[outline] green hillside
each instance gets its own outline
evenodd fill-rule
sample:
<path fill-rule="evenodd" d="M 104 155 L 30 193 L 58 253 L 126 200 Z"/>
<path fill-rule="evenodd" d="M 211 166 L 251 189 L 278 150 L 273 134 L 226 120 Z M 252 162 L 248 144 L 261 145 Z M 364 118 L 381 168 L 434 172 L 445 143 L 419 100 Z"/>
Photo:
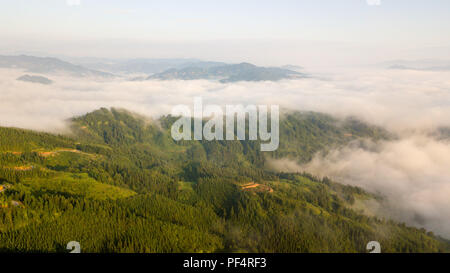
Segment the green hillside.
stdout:
<path fill-rule="evenodd" d="M 449 245 L 429 232 L 385 219 L 367 216 L 351 208 L 357 200 L 375 198 L 359 188 L 343 185 L 307 174 L 273 172 L 265 164 L 268 157 L 290 157 L 302 162 L 309 161 L 315 152 L 327 150 L 360 138 L 382 139 L 392 137 L 383 130 L 352 119 L 341 121 L 326 115 L 314 113 L 289 113 L 282 116 L 280 127 L 280 148 L 274 153 L 263 154 L 257 141 L 174 141 L 170 135 L 170 127 L 175 118 L 167 115 L 158 120 L 151 120 L 120 110 L 101 109 L 72 120 L 73 135 L 60 136 L 12 128 L 0 128 L 0 252 L 64 252 L 68 241 L 79 241 L 83 252 L 365 252 L 368 241 L 380 241 L 383 252 L 436 252 L 448 250 Z"/>

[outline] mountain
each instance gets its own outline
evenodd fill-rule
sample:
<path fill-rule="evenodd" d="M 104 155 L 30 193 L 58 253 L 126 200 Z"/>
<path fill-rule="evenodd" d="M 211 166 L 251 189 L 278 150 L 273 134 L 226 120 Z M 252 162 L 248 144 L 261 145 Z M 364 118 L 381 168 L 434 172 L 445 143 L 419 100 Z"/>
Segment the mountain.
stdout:
<path fill-rule="evenodd" d="M 141 58 L 137 59 L 123 60 L 88 58 L 70 58 L 69 60 L 80 64 L 81 67 L 86 67 L 93 71 L 104 71 L 104 73 L 123 74 L 121 75 L 134 74 L 151 74 L 150 76 L 144 77 L 141 76 L 132 78 L 131 80 L 138 81 L 148 79 L 158 79 L 162 80 L 181 79 L 185 80 L 204 79 L 219 80 L 223 82 L 250 81 L 275 81 L 283 79 L 307 77 L 306 75 L 299 72 L 302 68 L 298 66 L 289 65 L 280 68 L 276 67 L 259 67 L 248 63 L 232 64 L 228 64 L 223 62 L 205 61 L 194 59 L 149 59 Z"/>
<path fill-rule="evenodd" d="M 450 127 L 440 127 L 430 134 L 430 135 L 435 138 L 439 140 L 450 140 Z"/>
<path fill-rule="evenodd" d="M 233 64 L 217 66 L 207 67 L 191 66 L 179 69 L 170 69 L 164 72 L 149 76 L 147 79 L 155 79 L 166 80 L 177 79 L 186 80 L 207 79 L 218 80 L 222 83 L 244 81 L 277 81 L 283 79 L 302 78 L 306 76 L 301 73 L 285 69 L 273 67 L 260 67 L 247 63 L 241 63 L 239 64 Z"/>
<path fill-rule="evenodd" d="M 198 60 L 192 59 L 146 59 L 140 58 L 142 59 L 120 60 L 109 60 L 101 62 L 86 62 L 82 64 L 88 67 L 94 69 L 111 72 L 112 73 L 135 74 L 141 73 L 144 74 L 150 74 L 159 73 L 164 71 L 168 69 L 175 68 L 186 63 L 196 62 Z"/>
<path fill-rule="evenodd" d="M 260 152 L 258 141 L 174 141 L 170 135 L 171 124 L 178 118 L 169 115 L 153 120 L 122 110 L 102 109 L 71 119 L 72 133 L 68 135 L 56 135 L 13 128 L 0 128 L 0 184 L 4 190 L 0 194 L 0 252 L 66 252 L 65 246 L 69 241 L 79 240 L 84 252 L 358 252 L 366 252 L 366 243 L 375 240 L 380 242 L 384 252 L 433 252 L 448 251 L 449 244 L 429 232 L 389 220 L 366 215 L 353 204 L 380 198 L 359 188 L 338 184 L 326 178 L 320 179 L 305 173 L 281 173 L 272 171 L 266 167 L 266 154 Z M 272 153 L 270 157 L 305 154 L 304 158 L 310 158 L 313 152 L 334 145 L 342 145 L 358 137 L 374 138 L 387 137 L 377 128 L 351 119 L 338 124 L 333 117 L 316 113 L 296 113 L 285 114 L 279 128 L 289 143 L 280 148 L 281 154 Z M 302 149 L 291 149 L 301 142 L 305 143 Z"/>
<path fill-rule="evenodd" d="M 448 66 L 444 66 L 426 67 L 421 68 L 415 67 L 409 67 L 401 65 L 392 65 L 394 66 L 390 66 L 389 69 L 405 70 L 409 70 L 428 71 L 450 71 L 450 65 Z"/>
<path fill-rule="evenodd" d="M 110 78 L 115 76 L 111 74 L 104 72 L 88 69 L 82 66 L 72 64 L 61 60 L 56 58 L 44 57 L 37 57 L 24 55 L 14 56 L 4 56 L 0 55 L 0 67 L 5 68 L 10 68 L 23 69 L 27 71 L 27 72 L 45 74 L 63 74 L 72 76 L 77 77 L 95 77 Z"/>
<path fill-rule="evenodd" d="M 139 58 L 141 59 L 121 60 L 117 60 L 91 61 L 83 59 L 80 63 L 89 68 L 113 73 L 130 74 L 151 74 L 160 73 L 170 69 L 180 69 L 188 67 L 194 67 L 209 68 L 209 67 L 225 65 L 225 63 L 219 62 L 203 61 L 195 59 L 151 59 Z"/>
<path fill-rule="evenodd" d="M 283 65 L 285 66 L 281 66 L 280 68 L 290 70 L 299 72 L 303 70 L 304 70 L 304 68 L 300 66 L 294 65 Z"/>
<path fill-rule="evenodd" d="M 388 67 L 388 69 L 407 70 L 431 71 L 450 71 L 450 61 L 440 60 L 434 60 L 430 59 L 432 60 L 420 60 L 412 61 L 398 60 L 384 63 L 384 65 Z"/>
<path fill-rule="evenodd" d="M 21 76 L 16 80 L 21 81 L 35 83 L 41 83 L 39 84 L 49 85 L 53 83 L 53 81 L 47 78 L 42 76 L 30 75 L 26 74 L 26 75 Z"/>

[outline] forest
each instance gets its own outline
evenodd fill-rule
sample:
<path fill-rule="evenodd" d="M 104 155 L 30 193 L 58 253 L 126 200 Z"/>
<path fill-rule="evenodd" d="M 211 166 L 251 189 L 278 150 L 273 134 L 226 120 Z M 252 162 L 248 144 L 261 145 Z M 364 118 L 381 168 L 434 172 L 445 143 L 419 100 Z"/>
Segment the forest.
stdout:
<path fill-rule="evenodd" d="M 269 158 L 290 158 L 300 163 L 308 162 L 316 152 L 323 152 L 355 140 L 367 138 L 376 141 L 395 137 L 382 129 L 353 119 L 339 120 L 324 114 L 309 112 L 284 113 L 280 120 L 280 145 L 278 151 L 261 153 L 259 141 L 174 141 L 170 134 L 171 125 L 178 117 L 169 116 L 152 119 L 122 110 L 103 108 L 70 120 L 71 134 L 59 135 L 14 128 L 0 128 L 0 252 L 68 252 L 66 246 L 69 241 L 80 242 L 82 252 L 145 252 L 150 253 L 209 252 L 367 252 L 366 245 L 369 241 L 379 241 L 383 252 L 449 252 L 450 244 L 430 231 L 413 227 L 374 215 L 369 215 L 354 205 L 366 200 L 383 198 L 360 188 L 344 185 L 327 178 L 320 178 L 308 173 L 285 173 L 271 169 L 268 165 Z"/>

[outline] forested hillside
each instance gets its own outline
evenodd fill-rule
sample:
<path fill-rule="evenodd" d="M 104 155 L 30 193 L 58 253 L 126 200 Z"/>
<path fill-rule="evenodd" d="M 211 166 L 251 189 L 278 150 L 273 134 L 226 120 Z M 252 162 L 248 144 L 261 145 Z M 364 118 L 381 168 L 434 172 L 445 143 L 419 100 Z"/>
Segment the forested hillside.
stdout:
<path fill-rule="evenodd" d="M 260 143 L 253 141 L 174 141 L 170 135 L 170 127 L 175 118 L 169 115 L 153 121 L 121 110 L 101 109 L 72 120 L 73 134 L 60 136 L 12 128 L 0 128 L 0 252 L 66 252 L 66 244 L 71 241 L 79 241 L 83 252 L 365 252 L 368 241 L 380 241 L 383 252 L 436 252 L 448 250 L 448 243 L 438 239 L 432 233 L 389 220 L 368 216 L 352 208 L 355 201 L 375 198 L 359 188 L 341 185 L 326 178 L 320 179 L 305 173 L 280 173 L 268 170 L 266 162 L 268 157 L 290 157 L 306 163 L 316 153 L 361 138 L 381 139 L 391 137 L 387 132 L 352 119 L 340 121 L 326 115 L 314 113 L 289 113 L 282 116 L 280 127 L 280 147 L 276 152 L 267 154 L 260 152 Z"/>

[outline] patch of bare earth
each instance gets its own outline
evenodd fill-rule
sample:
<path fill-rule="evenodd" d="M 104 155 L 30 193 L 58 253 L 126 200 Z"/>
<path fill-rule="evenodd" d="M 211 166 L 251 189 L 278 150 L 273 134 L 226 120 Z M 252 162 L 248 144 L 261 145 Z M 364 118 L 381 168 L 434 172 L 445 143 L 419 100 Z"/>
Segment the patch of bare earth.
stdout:
<path fill-rule="evenodd" d="M 267 185 L 252 182 L 242 185 L 241 186 L 241 190 L 246 191 L 267 192 L 273 193 L 273 189 Z"/>

